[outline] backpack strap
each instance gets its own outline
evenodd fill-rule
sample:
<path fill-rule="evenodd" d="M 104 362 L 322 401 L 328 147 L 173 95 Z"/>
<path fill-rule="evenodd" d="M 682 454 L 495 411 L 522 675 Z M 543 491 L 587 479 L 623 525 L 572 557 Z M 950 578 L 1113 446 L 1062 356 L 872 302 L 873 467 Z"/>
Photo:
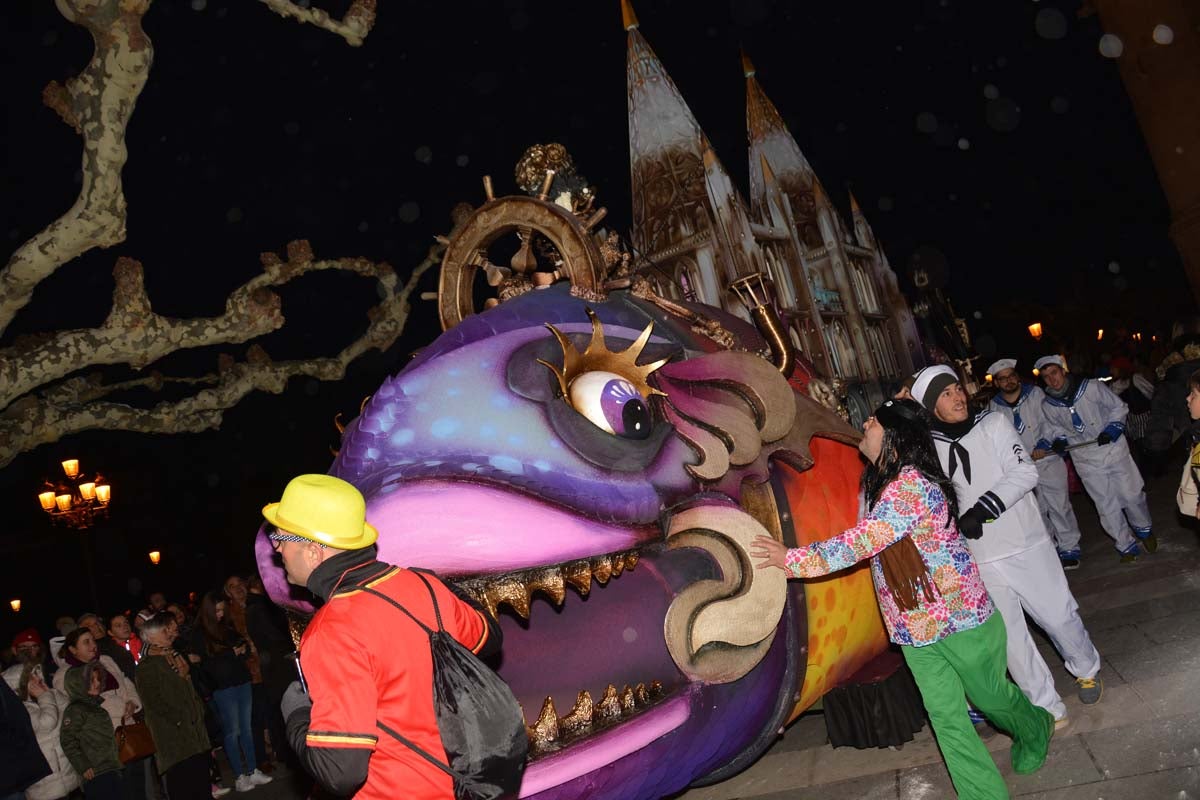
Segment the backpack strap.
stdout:
<path fill-rule="evenodd" d="M 441 761 L 424 750 L 392 728 L 377 719 L 376 723 L 379 728 L 415 752 L 427 761 L 457 781 L 461 781 L 463 776 Z"/>
<path fill-rule="evenodd" d="M 434 591 L 428 580 L 417 570 L 409 570 L 415 573 L 429 591 L 438 625 L 438 631 L 434 631 L 418 619 L 407 609 L 401 604 L 392 598 L 370 587 L 363 585 L 353 587 L 382 599 L 401 611 L 430 636 L 437 632 L 445 632 L 441 619 L 440 611 Z M 381 721 L 376 719 L 377 727 L 413 751 L 456 781 L 463 781 L 463 776 L 448 765 L 426 751 L 404 736 Z"/>

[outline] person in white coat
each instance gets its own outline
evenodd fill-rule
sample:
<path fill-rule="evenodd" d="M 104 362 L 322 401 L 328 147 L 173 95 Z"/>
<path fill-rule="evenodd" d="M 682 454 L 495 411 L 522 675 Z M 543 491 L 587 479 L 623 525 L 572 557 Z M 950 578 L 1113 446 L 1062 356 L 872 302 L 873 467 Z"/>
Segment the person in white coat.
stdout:
<path fill-rule="evenodd" d="M 987 368 L 999 393 L 992 400 L 992 410 L 1004 415 L 1011 421 L 1027 453 L 1031 455 L 1038 472 L 1038 482 L 1035 492 L 1036 500 L 1047 528 L 1055 542 L 1060 560 L 1065 570 L 1076 569 L 1079 565 L 1081 532 L 1069 498 L 1067 466 L 1065 460 L 1048 448 L 1040 448 L 1038 444 L 1045 436 L 1045 414 L 1043 408 L 1044 393 L 1040 387 L 1023 383 L 1016 369 L 1017 360 L 1005 357 L 996 361 Z"/>
<path fill-rule="evenodd" d="M 1132 562 L 1140 552 L 1139 541 L 1150 554 L 1157 550 L 1157 540 L 1154 535 L 1142 479 L 1123 437 L 1128 406 L 1101 382 L 1076 378 L 1067 371 L 1065 362 L 1059 354 L 1039 358 L 1035 365 L 1046 383 L 1046 396 L 1043 404 L 1047 425 L 1047 434 L 1039 446 L 1063 454 L 1070 448 L 1071 458 L 1080 479 L 1096 506 L 1102 527 L 1113 540 L 1123 562 Z"/>
<path fill-rule="evenodd" d="M 66 696 L 47 685 L 41 661 L 43 656 L 39 636 L 36 642 L 38 648 L 32 657 L 27 656 L 20 644 L 21 633 L 14 642 L 14 650 L 21 659 L 3 672 L 3 679 L 22 701 L 29 716 L 38 745 L 52 772 L 25 790 L 25 800 L 58 800 L 65 797 L 80 786 L 80 780 L 62 749 L 59 736 L 63 711 L 68 703 Z"/>
<path fill-rule="evenodd" d="M 954 370 L 944 365 L 923 368 L 913 385 L 913 396 L 933 415 L 933 437 L 942 465 L 955 487 L 960 513 L 959 524 L 993 601 L 1004 619 L 1007 635 L 1007 664 L 1009 672 L 1030 701 L 1052 713 L 1059 727 L 1066 724 L 1067 709 L 1055 688 L 1053 676 L 1032 639 L 1025 618 L 1026 612 L 1046 632 L 1077 682 L 1079 700 L 1087 705 L 1099 701 L 1104 687 L 1097 677 L 1101 659 L 1083 624 L 1053 544 L 1032 494 L 1039 476 L 1011 423 L 1004 416 L 986 410 L 973 419 L 969 414 L 966 395 Z"/>

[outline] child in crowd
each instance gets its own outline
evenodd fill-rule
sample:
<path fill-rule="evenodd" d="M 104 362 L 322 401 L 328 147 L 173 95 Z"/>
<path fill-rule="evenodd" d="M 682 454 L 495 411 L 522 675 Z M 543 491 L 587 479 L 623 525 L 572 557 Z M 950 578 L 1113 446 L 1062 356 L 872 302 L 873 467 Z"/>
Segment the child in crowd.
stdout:
<path fill-rule="evenodd" d="M 68 669 L 65 678 L 65 688 L 71 701 L 64 713 L 60 736 L 62 747 L 69 761 L 83 780 L 85 800 L 120 800 L 122 796 L 121 765 L 109 713 L 101 706 L 101 694 L 105 680 L 105 669 L 96 661 Z"/>

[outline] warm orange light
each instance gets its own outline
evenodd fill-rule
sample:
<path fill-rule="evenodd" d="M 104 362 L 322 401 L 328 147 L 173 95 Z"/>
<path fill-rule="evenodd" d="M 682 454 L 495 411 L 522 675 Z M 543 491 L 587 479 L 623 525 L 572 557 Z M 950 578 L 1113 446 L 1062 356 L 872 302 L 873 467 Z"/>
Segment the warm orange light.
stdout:
<path fill-rule="evenodd" d="M 95 486 L 95 495 L 98 501 L 102 504 L 108 504 L 111 498 L 111 487 L 106 484 L 103 484 Z"/>
<path fill-rule="evenodd" d="M 48 491 L 37 494 L 41 507 L 48 512 L 52 511 L 55 507 L 55 493 L 52 491 Z"/>
<path fill-rule="evenodd" d="M 96 493 L 96 484 L 93 482 L 79 484 L 79 490 L 81 495 L 84 500 L 94 500 Z"/>
<path fill-rule="evenodd" d="M 22 600 L 13 598 L 15 599 L 10 600 L 10 606 L 14 612 L 20 612 Z"/>
<path fill-rule="evenodd" d="M 161 555 L 160 551 L 151 551 L 147 554 L 152 564 L 157 565 L 159 564 L 161 559 Z"/>
<path fill-rule="evenodd" d="M 62 466 L 65 473 L 68 478 L 75 478 L 79 472 L 79 462 L 76 458 L 62 461 Z"/>
<path fill-rule="evenodd" d="M 1031 336 L 1036 340 L 1040 340 L 1043 334 L 1042 325 L 1039 321 L 1028 325 L 1028 330 Z"/>
<path fill-rule="evenodd" d="M 1104 333 L 1104 329 L 1102 328 L 1097 330 L 1097 341 L 1101 341 L 1103 338 Z"/>
<path fill-rule="evenodd" d="M 64 512 L 70 510 L 72 503 L 72 499 L 70 494 L 63 494 L 55 496 L 55 502 L 59 511 Z"/>
<path fill-rule="evenodd" d="M 990 383 L 993 381 L 993 377 L 990 373 L 986 375 L 985 376 L 985 382 Z"/>
<path fill-rule="evenodd" d="M 1040 371 L 1037 367 L 1032 370 L 1032 374 L 1036 377 L 1040 375 Z"/>

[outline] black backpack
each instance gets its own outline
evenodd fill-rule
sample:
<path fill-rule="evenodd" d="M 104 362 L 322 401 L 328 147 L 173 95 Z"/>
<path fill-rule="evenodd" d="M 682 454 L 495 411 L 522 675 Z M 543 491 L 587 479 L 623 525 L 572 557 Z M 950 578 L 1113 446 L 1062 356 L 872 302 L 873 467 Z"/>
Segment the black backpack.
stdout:
<path fill-rule="evenodd" d="M 434 707 L 441 739 L 449 764 L 430 754 L 382 722 L 376 721 L 379 728 L 452 777 L 456 800 L 492 800 L 517 795 L 525 767 L 528 743 L 523 714 L 510 688 L 485 664 L 444 629 L 436 596 L 427 578 L 417 570 L 412 570 L 429 590 L 437 621 L 437 630 L 430 629 L 394 599 L 367 586 L 359 588 L 388 602 L 400 610 L 428 634 L 433 663 Z"/>

